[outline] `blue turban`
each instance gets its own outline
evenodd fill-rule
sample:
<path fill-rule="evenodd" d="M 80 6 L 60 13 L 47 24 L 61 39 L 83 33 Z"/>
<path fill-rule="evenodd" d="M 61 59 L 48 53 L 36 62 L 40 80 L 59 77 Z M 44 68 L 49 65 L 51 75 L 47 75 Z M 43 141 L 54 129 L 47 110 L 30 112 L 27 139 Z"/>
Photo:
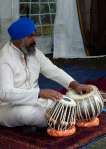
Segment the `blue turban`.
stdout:
<path fill-rule="evenodd" d="M 9 28 L 8 27 L 8 32 L 11 38 L 11 39 L 15 40 L 19 40 L 25 37 L 31 35 L 34 31 L 35 33 L 37 29 L 36 28 L 36 24 L 34 24 L 34 22 L 30 19 L 26 17 L 22 17 L 20 18 L 11 24 Z"/>

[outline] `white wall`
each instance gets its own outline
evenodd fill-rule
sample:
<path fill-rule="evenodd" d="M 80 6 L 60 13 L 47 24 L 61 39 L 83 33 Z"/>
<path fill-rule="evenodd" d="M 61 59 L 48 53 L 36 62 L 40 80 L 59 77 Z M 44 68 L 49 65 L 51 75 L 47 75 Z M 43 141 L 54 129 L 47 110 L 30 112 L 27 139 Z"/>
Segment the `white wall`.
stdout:
<path fill-rule="evenodd" d="M 0 0 L 0 48 L 3 46 L 8 39 L 9 37 L 7 31 L 7 29 L 11 22 L 19 16 L 19 0 Z"/>

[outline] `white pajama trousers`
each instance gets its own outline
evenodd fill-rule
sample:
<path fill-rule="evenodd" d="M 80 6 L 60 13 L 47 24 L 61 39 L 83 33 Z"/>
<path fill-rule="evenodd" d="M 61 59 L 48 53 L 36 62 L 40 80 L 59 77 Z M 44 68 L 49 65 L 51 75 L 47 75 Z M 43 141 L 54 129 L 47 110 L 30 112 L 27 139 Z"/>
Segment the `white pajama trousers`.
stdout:
<path fill-rule="evenodd" d="M 35 125 L 41 127 L 47 126 L 46 111 L 47 109 L 52 107 L 54 104 L 55 103 L 51 100 L 48 100 L 39 98 L 37 104 L 33 105 L 13 105 L 15 106 L 8 105 L 0 106 L 0 125 L 11 127 L 27 125 L 31 125 L 33 126 Z"/>

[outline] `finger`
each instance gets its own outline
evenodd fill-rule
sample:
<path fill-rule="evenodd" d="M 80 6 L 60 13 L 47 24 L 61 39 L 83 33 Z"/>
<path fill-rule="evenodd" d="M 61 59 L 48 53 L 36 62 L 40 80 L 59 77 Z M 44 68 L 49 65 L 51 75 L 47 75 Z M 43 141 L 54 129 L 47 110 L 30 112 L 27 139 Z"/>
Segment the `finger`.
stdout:
<path fill-rule="evenodd" d="M 86 88 L 84 89 L 83 89 L 82 93 L 85 94 L 90 93 L 92 89 L 90 88 Z"/>
<path fill-rule="evenodd" d="M 76 93 L 82 95 L 80 94 L 84 94 L 83 93 L 82 89 L 79 89 L 75 91 Z"/>
<path fill-rule="evenodd" d="M 93 89 L 93 88 L 89 86 L 88 88 L 87 86 L 86 93 L 90 93 Z"/>
<path fill-rule="evenodd" d="M 51 98 L 53 101 L 57 101 L 57 98 L 52 96 Z"/>
<path fill-rule="evenodd" d="M 89 88 L 90 89 L 86 89 L 86 93 L 90 93 L 91 89 Z"/>
<path fill-rule="evenodd" d="M 62 97 L 58 95 L 56 96 L 56 100 L 58 100 L 62 99 Z"/>
<path fill-rule="evenodd" d="M 59 99 L 63 98 L 63 95 L 60 93 L 58 93 L 58 97 Z"/>
<path fill-rule="evenodd" d="M 55 92 L 54 97 L 55 95 L 56 99 L 60 99 L 64 97 L 63 96 L 60 92 Z"/>
<path fill-rule="evenodd" d="M 87 89 L 88 88 L 80 88 L 79 93 L 80 95 L 85 94 L 88 92 Z"/>
<path fill-rule="evenodd" d="M 83 93 L 82 89 L 80 92 L 79 90 L 79 94 L 82 95 Z"/>
<path fill-rule="evenodd" d="M 57 101 L 60 100 L 59 96 L 58 95 L 55 95 L 51 96 L 51 98 L 53 101 Z"/>

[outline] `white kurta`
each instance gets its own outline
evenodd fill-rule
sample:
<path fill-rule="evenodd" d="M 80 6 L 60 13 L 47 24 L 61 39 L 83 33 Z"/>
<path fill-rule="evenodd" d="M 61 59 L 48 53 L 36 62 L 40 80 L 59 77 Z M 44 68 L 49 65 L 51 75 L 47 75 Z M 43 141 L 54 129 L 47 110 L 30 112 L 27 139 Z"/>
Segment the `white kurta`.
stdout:
<path fill-rule="evenodd" d="M 76 2 L 76 0 L 65 0 L 67 1 L 62 0 L 58 0 L 57 3 L 56 15 L 54 27 L 54 49 L 53 53 L 55 58 L 72 58 L 85 57 L 86 55 L 85 50 L 84 52 L 84 47 L 82 38 L 80 28 L 78 17 Z"/>
<path fill-rule="evenodd" d="M 9 41 L 3 48 L 0 52 L 0 124 L 8 126 L 13 126 L 27 124 L 45 125 L 45 113 L 47 108 L 49 108 L 52 102 L 51 100 L 39 99 L 38 97 L 39 91 L 39 87 L 38 82 L 39 74 L 41 73 L 48 78 L 49 78 L 59 83 L 65 87 L 66 88 L 68 88 L 70 82 L 73 81 L 73 78 L 56 66 L 47 58 L 45 56 L 40 50 L 36 49 L 36 54 L 27 58 L 27 66 L 25 62 L 23 53 L 17 48 L 12 44 Z"/>

